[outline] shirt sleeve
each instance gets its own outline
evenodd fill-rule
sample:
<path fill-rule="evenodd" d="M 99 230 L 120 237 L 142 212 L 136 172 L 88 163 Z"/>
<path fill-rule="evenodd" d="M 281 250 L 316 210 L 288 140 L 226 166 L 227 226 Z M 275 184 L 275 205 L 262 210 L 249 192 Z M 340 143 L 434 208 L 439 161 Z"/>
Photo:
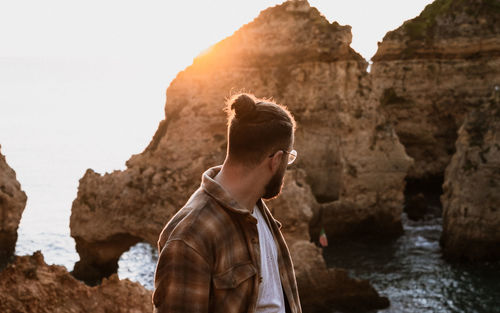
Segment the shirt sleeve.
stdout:
<path fill-rule="evenodd" d="M 160 253 L 155 274 L 155 290 L 153 294 L 154 313 L 205 313 L 209 311 L 209 301 L 211 278 L 211 273 L 209 264 L 197 251 L 181 240 L 174 240 L 166 243 Z"/>

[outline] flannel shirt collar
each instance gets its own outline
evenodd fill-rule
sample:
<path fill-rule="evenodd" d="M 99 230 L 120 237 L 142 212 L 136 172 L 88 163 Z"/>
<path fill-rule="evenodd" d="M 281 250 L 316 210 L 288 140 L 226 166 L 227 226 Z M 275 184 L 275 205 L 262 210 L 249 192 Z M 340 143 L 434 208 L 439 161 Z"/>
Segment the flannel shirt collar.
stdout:
<path fill-rule="evenodd" d="M 222 165 L 221 165 L 210 168 L 203 173 L 201 187 L 205 192 L 211 196 L 224 207 L 232 211 L 242 214 L 246 214 L 251 215 L 249 211 L 241 206 L 229 193 L 229 192 L 222 187 L 214 178 L 222 168 Z M 264 202 L 260 198 L 257 204 L 260 208 L 264 208 L 265 206 Z"/>

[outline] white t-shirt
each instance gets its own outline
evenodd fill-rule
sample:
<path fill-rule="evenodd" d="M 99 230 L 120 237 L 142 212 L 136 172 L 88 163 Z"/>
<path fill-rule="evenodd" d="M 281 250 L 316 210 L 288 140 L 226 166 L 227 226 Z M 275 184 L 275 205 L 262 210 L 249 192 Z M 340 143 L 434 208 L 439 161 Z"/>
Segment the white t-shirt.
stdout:
<path fill-rule="evenodd" d="M 284 297 L 279 272 L 276 243 L 273 236 L 265 219 L 261 213 L 259 208 L 255 205 L 253 215 L 257 220 L 257 226 L 259 238 L 261 259 L 261 271 L 262 281 L 259 285 L 259 290 L 257 302 L 256 313 L 285 313 Z"/>

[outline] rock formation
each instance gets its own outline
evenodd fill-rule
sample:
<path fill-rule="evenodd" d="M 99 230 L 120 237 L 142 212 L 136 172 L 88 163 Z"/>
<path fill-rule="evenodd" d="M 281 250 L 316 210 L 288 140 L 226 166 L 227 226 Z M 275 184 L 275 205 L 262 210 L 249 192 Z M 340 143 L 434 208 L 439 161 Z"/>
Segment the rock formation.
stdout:
<path fill-rule="evenodd" d="M 282 229 L 293 259 L 297 282 L 304 312 L 327 312 L 335 309 L 359 312 L 386 308 L 389 304 L 388 298 L 380 297 L 373 287 L 365 280 L 361 280 L 350 278 L 345 270 L 334 268 L 327 268 L 321 249 L 310 241 L 309 230 L 309 223 L 313 217 L 313 213 L 319 206 L 306 181 L 306 173 L 302 170 L 288 170 L 285 177 L 286 183 L 282 191 L 282 196 L 267 203 L 276 219 L 283 223 Z"/>
<path fill-rule="evenodd" d="M 387 33 L 373 58 L 371 73 L 373 80 L 373 91 L 388 119 L 394 125 L 398 135 L 407 152 L 416 161 L 409 174 L 409 179 L 428 179 L 433 176 L 441 177 L 455 150 L 456 133 L 467 113 L 487 100 L 494 85 L 500 83 L 500 5 L 498 1 L 484 0 L 437 0 L 425 8 L 419 16 L 406 22 L 396 30 Z"/>
<path fill-rule="evenodd" d="M 500 91 L 498 87 L 492 99 L 478 109 L 473 111 L 468 115 L 459 131 L 456 146 L 456 153 L 446 171 L 444 187 L 444 193 L 442 197 L 443 207 L 443 231 L 441 241 L 444 255 L 450 259 L 487 260 L 500 260 L 500 112 Z"/>
<path fill-rule="evenodd" d="M 2 268 L 10 257 L 13 255 L 17 239 L 17 231 L 27 200 L 26 194 L 22 191 L 19 183 L 16 178 L 16 173 L 6 162 L 5 157 L 0 153 L 0 268 Z"/>
<path fill-rule="evenodd" d="M 91 284 L 95 284 L 102 278 L 117 272 L 118 261 L 122 253 L 128 250 L 131 246 L 140 241 L 146 241 L 155 247 L 158 234 L 164 225 L 164 221 L 172 215 L 171 208 L 167 205 L 175 196 L 167 194 L 169 184 L 163 181 L 162 172 L 154 173 L 152 168 L 144 171 L 134 167 L 123 172 L 116 171 L 111 174 L 100 175 L 89 169 L 80 181 L 77 198 L 74 202 L 70 222 L 71 234 L 76 243 L 76 248 L 81 260 L 75 264 L 73 275 Z"/>
<path fill-rule="evenodd" d="M 366 70 L 367 62 L 349 46 L 351 41 L 350 27 L 328 22 L 319 12 L 305 1 L 290 1 L 263 11 L 257 18 L 214 46 L 194 60 L 193 64 L 177 75 L 168 88 L 165 116 L 151 142 L 143 153 L 133 156 L 127 163 L 127 170 L 101 176 L 90 169 L 80 181 L 79 191 L 72 208 L 71 231 L 81 258 L 74 271 L 76 276 L 89 280 L 108 275 L 116 270 L 116 262 L 123 251 L 140 239 L 155 245 L 160 229 L 197 187 L 204 169 L 223 162 L 226 146 L 226 118 L 222 110 L 225 98 L 232 92 L 246 90 L 260 97 L 273 96 L 277 102 L 286 104 L 294 114 L 298 122 L 295 147 L 299 154 L 296 166 L 305 170 L 314 195 L 321 203 L 336 201 L 346 219 L 336 218 L 332 236 L 367 230 L 394 233 L 401 231 L 400 218 L 403 200 L 404 178 L 411 163 L 392 128 L 377 110 L 378 100 L 370 94 L 370 80 Z"/>
<path fill-rule="evenodd" d="M 115 275 L 103 280 L 102 285 L 95 287 L 90 287 L 72 277 L 64 267 L 55 265 L 48 266 L 44 261 L 43 256 L 40 252 L 36 252 L 31 256 L 19 256 L 0 273 L 0 312 L 9 313 L 25 313 L 67 312 L 82 313 L 88 312 L 97 313 L 113 312 L 122 313 L 140 313 L 152 312 L 152 304 L 151 299 L 152 293 L 139 284 L 126 280 L 121 280 Z"/>

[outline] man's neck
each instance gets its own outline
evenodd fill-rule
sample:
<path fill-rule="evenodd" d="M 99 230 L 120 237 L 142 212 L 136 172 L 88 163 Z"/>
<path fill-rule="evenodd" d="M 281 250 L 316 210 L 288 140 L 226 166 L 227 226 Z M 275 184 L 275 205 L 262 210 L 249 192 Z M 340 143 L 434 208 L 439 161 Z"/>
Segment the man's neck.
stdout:
<path fill-rule="evenodd" d="M 235 165 L 224 163 L 220 172 L 216 175 L 215 179 L 240 205 L 251 213 L 252 213 L 257 202 L 261 198 L 263 191 L 262 183 L 260 182 L 260 178 L 257 172 L 249 169 L 243 166 Z"/>

